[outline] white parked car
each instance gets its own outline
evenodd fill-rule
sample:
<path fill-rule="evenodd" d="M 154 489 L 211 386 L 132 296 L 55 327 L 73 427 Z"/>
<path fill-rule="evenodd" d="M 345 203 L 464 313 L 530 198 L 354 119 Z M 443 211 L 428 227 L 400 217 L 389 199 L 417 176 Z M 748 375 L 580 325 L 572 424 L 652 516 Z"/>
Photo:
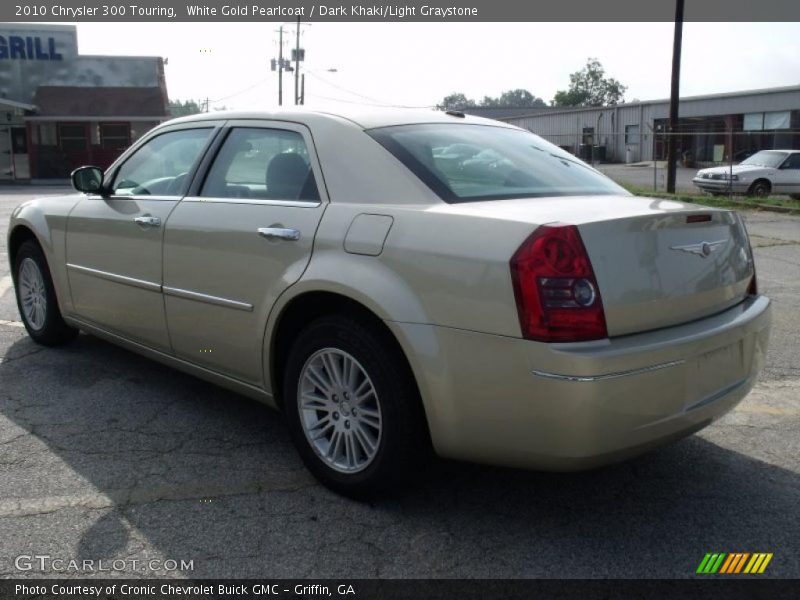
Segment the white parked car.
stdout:
<path fill-rule="evenodd" d="M 430 448 L 443 457 L 540 469 L 571 470 L 617 461 L 701 429 L 734 407 L 751 390 L 765 357 L 770 326 L 770 301 L 757 292 L 754 262 L 743 220 L 733 211 L 634 196 L 591 167 L 530 132 L 495 121 L 439 112 L 355 111 L 347 114 L 295 110 L 269 113 L 211 113 L 170 121 L 149 132 L 105 171 L 85 166 L 72 174 L 78 194 L 33 200 L 14 209 L 9 228 L 8 249 L 20 312 L 30 337 L 45 346 L 66 343 L 82 330 L 281 409 L 305 465 L 325 484 L 347 494 L 369 494 L 413 477 Z M 458 168 L 458 161 L 487 156 L 504 168 Z"/>
<path fill-rule="evenodd" d="M 756 153 L 737 165 L 716 167 L 699 170 L 693 179 L 693 183 L 702 190 L 715 194 L 726 194 L 732 189 L 733 193 L 759 197 L 764 197 L 774 194 L 787 194 L 796 199 L 800 199 L 800 150 L 765 150 Z"/>

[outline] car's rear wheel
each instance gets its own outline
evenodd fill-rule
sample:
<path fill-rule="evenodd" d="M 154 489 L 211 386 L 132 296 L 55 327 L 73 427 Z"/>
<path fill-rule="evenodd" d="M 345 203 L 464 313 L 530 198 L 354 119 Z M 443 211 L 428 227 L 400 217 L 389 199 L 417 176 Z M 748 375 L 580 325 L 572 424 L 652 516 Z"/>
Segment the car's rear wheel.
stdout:
<path fill-rule="evenodd" d="M 406 365 L 385 335 L 363 322 L 344 316 L 329 316 L 314 321 L 298 335 L 288 356 L 283 397 L 284 409 L 291 434 L 305 464 L 322 483 L 338 492 L 355 497 L 367 497 L 390 490 L 418 475 L 428 455 L 429 446 L 418 393 Z"/>
<path fill-rule="evenodd" d="M 796 200 L 800 200 L 800 194 L 791 194 L 790 197 L 791 199 Z"/>
<path fill-rule="evenodd" d="M 761 198 L 768 197 L 771 192 L 771 186 L 769 182 L 765 180 L 758 180 L 752 184 L 748 191 L 748 196 Z"/>
<path fill-rule="evenodd" d="M 22 243 L 15 256 L 14 273 L 17 303 L 23 323 L 31 338 L 38 343 L 50 346 L 62 344 L 72 340 L 79 332 L 65 323 L 60 312 L 50 272 L 43 252 L 38 244 L 31 239 Z"/>

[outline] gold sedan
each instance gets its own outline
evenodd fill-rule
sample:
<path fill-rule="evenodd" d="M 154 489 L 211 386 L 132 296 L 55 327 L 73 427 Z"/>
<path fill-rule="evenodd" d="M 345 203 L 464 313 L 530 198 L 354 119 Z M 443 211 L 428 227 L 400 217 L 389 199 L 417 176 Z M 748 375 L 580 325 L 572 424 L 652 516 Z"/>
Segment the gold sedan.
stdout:
<path fill-rule="evenodd" d="M 401 484 L 416 474 L 429 455 L 538 469 L 579 469 L 615 461 L 698 430 L 731 409 L 749 392 L 765 359 L 770 323 L 770 301 L 757 291 L 753 257 L 743 222 L 735 212 L 633 196 L 581 161 L 526 130 L 458 113 L 360 110 L 345 114 L 299 110 L 270 113 L 215 113 L 173 120 L 149 132 L 105 171 L 87 166 L 72 173 L 77 195 L 28 201 L 13 212 L 7 240 L 20 311 L 31 338 L 47 346 L 68 342 L 80 329 L 282 410 L 304 463 L 324 484 L 349 495 L 369 495 Z"/>

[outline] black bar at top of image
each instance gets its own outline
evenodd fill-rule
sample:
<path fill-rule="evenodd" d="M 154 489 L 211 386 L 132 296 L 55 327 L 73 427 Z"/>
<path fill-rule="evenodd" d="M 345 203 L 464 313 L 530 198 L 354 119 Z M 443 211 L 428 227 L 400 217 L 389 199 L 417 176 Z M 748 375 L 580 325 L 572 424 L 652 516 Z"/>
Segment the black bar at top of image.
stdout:
<path fill-rule="evenodd" d="M 75 21 L 163 22 L 238 22 L 281 21 L 298 17 L 308 21 L 329 22 L 423 21 L 432 22 L 643 22 L 672 21 L 674 17 L 674 0 L 465 0 L 403 0 L 385 3 L 360 0 L 345 1 L 289 0 L 133 0 L 3 0 L 0 4 L 0 21 L 15 22 Z M 800 0 L 687 0 L 685 20 L 689 22 L 737 22 L 800 21 Z M 230 7 L 223 15 L 224 6 Z"/>
<path fill-rule="evenodd" d="M 296 580 L 274 579 L 253 580 L 111 579 L 22 579 L 0 581 L 0 600 L 74 600 L 92 598 L 123 600 L 187 600 L 316 599 L 332 598 L 336 600 L 509 600 L 547 599 L 614 600 L 620 599 L 665 600 L 701 598 L 705 600 L 737 600 L 741 599 L 770 600 L 797 599 L 800 581 L 750 577 L 712 577 L 705 579 L 665 580 L 567 580 L 547 579 L 525 580 L 347 580 Z M 125 593 L 124 586 L 139 588 L 143 593 Z M 172 586 L 180 591 L 165 592 L 163 586 Z M 80 587 L 87 588 L 83 593 L 68 593 Z"/>

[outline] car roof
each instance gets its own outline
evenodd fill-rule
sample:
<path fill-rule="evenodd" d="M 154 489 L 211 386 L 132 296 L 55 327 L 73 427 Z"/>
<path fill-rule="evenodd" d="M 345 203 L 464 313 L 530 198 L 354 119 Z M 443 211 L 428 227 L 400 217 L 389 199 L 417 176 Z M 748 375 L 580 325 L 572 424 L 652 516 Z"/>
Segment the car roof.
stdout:
<path fill-rule="evenodd" d="M 486 125 L 504 128 L 519 129 L 512 125 L 491 119 L 437 110 L 352 105 L 347 107 L 275 107 L 263 110 L 235 111 L 217 111 L 173 119 L 164 123 L 175 124 L 181 122 L 188 122 L 208 120 L 256 119 L 273 120 L 283 120 L 303 123 L 319 119 L 343 119 L 362 129 L 414 124 L 447 123 L 464 123 Z"/>

